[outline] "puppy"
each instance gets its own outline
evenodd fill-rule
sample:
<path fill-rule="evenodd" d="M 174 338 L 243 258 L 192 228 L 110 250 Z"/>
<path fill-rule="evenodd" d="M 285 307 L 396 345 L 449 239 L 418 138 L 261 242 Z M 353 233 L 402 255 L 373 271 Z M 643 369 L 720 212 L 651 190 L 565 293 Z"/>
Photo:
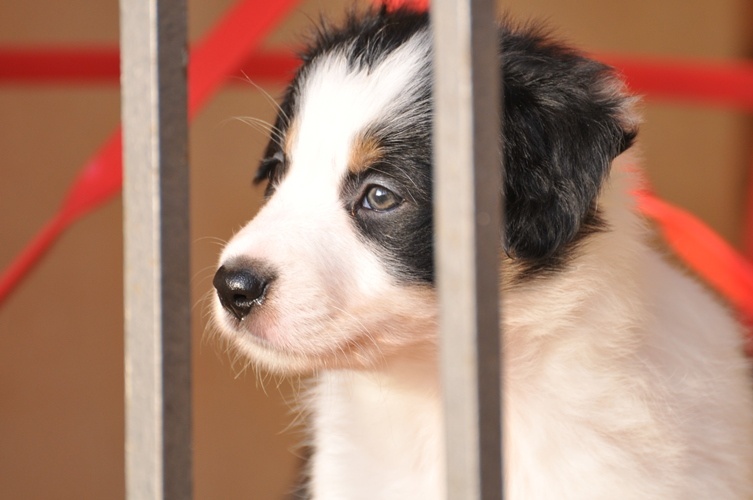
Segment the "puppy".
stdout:
<path fill-rule="evenodd" d="M 505 240 L 500 245 L 504 340 L 504 439 L 506 496 L 512 499 L 753 499 L 753 394 L 749 366 L 741 350 L 741 332 L 727 310 L 645 243 L 647 233 L 628 193 L 634 186 L 630 148 L 637 133 L 632 102 L 611 70 L 533 29 L 502 25 L 499 31 L 504 83 Z M 266 203 L 256 217 L 234 236 L 222 253 L 216 277 L 216 324 L 235 346 L 264 369 L 286 374 L 314 373 L 314 384 L 306 401 L 313 449 L 307 488 L 314 499 L 440 499 L 444 497 L 444 449 L 437 358 L 437 305 L 432 250 L 432 47 L 427 15 L 385 10 L 352 15 L 341 28 L 320 28 L 286 94 L 256 180 L 266 183 Z"/>

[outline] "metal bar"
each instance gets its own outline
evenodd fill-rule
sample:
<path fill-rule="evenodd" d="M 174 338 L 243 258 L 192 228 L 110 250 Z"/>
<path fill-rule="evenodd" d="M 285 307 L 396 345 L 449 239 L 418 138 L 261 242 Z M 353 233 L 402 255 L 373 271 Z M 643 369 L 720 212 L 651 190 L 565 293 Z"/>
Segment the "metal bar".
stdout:
<path fill-rule="evenodd" d="M 125 311 L 126 389 L 126 496 L 130 499 L 190 499 L 192 495 L 190 356 L 189 224 L 187 148 L 187 93 L 186 89 L 187 37 L 185 0 L 121 0 L 122 105 L 124 150 Z"/>
<path fill-rule="evenodd" d="M 501 356 L 499 310 L 499 273 L 502 230 L 501 219 L 500 98 L 500 70 L 493 0 L 434 0 L 431 11 L 435 48 L 435 141 L 435 211 L 437 280 L 440 302 L 440 353 L 445 412 L 447 485 L 448 498 L 455 500 L 483 499 L 494 500 L 503 498 L 501 410 Z"/>

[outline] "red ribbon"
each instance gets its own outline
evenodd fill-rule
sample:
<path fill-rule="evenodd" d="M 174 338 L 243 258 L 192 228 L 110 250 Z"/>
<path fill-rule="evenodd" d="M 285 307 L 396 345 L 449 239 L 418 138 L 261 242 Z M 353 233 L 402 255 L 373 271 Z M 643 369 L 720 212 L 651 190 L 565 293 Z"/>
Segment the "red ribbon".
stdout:
<path fill-rule="evenodd" d="M 715 62 L 707 61 L 683 61 L 620 55 L 596 54 L 597 58 L 614 67 L 623 74 L 632 91 L 653 99 L 697 103 L 753 111 L 753 63 L 736 61 Z M 0 84 L 49 84 L 114 83 L 119 82 L 119 54 L 117 48 L 0 47 Z M 269 80 L 286 82 L 298 65 L 298 60 L 288 52 L 257 52 L 249 55 L 240 65 L 242 72 L 254 80 Z"/>
<path fill-rule="evenodd" d="M 232 7 L 205 39 L 192 50 L 189 68 L 189 116 L 193 117 L 199 109 L 227 78 L 237 70 L 249 53 L 254 50 L 275 25 L 281 21 L 298 2 L 294 0 L 277 0 L 273 2 L 260 2 L 253 0 L 245 0 Z M 0 278 L 0 304 L 6 298 L 23 277 L 51 246 L 61 233 L 65 229 L 80 216 L 107 201 L 119 192 L 122 184 L 122 147 L 119 128 L 86 165 L 75 180 L 58 213 L 27 246 L 11 264 Z"/>
<path fill-rule="evenodd" d="M 57 46 L 17 47 L 6 46 L 0 48 L 0 84 L 9 85 L 55 85 L 68 84 L 72 85 L 93 84 L 120 84 L 120 57 L 118 47 L 61 47 Z M 289 52 L 255 52 L 246 57 L 240 66 L 239 74 L 246 75 L 254 81 L 263 80 L 279 82 L 288 82 L 299 63 L 299 59 Z"/>
<path fill-rule="evenodd" d="M 680 100 L 728 107 L 753 112 L 753 63 L 741 61 L 717 61 L 699 60 L 695 61 L 657 58 L 633 57 L 601 54 L 597 58 L 616 68 L 624 74 L 631 90 L 639 94 L 645 94 L 652 99 Z"/>
<path fill-rule="evenodd" d="M 694 216 L 644 191 L 636 193 L 639 208 L 641 212 L 655 221 L 665 239 L 679 257 L 710 285 L 729 300 L 738 312 L 743 323 L 750 328 L 748 335 L 748 351 L 753 355 L 753 264 L 743 257 L 713 231 Z"/>
<path fill-rule="evenodd" d="M 386 6 L 388 10 L 394 10 L 401 7 L 404 7 L 420 12 L 426 11 L 429 7 L 429 0 L 382 0 L 374 3 L 381 4 Z"/>
<path fill-rule="evenodd" d="M 749 261 L 753 262 L 753 155 L 752 153 L 749 171 L 747 197 L 746 216 L 744 222 L 745 226 L 744 235 L 744 248 Z M 753 147 L 751 151 L 753 154 Z"/>
<path fill-rule="evenodd" d="M 0 83 L 19 84 L 69 83 L 76 84 L 101 82 L 106 83 L 119 82 L 120 65 L 118 47 L 51 47 L 47 46 L 29 47 L 7 47 L 0 47 Z"/>

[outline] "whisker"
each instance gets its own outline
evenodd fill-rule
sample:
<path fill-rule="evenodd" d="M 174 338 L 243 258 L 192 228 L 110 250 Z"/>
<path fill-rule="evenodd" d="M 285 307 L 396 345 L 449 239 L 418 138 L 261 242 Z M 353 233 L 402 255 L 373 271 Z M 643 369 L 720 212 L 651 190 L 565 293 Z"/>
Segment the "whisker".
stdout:
<path fill-rule="evenodd" d="M 255 82 L 245 73 L 243 73 L 245 78 L 248 83 L 256 88 L 266 99 L 272 106 L 273 108 L 283 119 L 286 127 L 290 125 L 290 118 L 277 101 L 261 86 Z"/>
<path fill-rule="evenodd" d="M 199 282 L 212 278 L 217 268 L 216 264 L 210 264 L 195 272 L 191 280 L 191 284 L 195 285 Z"/>
<path fill-rule="evenodd" d="M 281 149 L 284 143 L 283 139 L 284 137 L 281 131 L 276 127 L 263 119 L 252 117 L 244 117 L 238 116 L 231 119 L 235 120 L 250 126 L 261 133 L 265 136 L 269 136 Z"/>
<path fill-rule="evenodd" d="M 196 244 L 200 243 L 209 242 L 221 247 L 224 247 L 228 241 L 222 238 L 216 237 L 217 236 L 205 235 L 207 236 L 202 236 L 194 239 L 194 243 Z"/>

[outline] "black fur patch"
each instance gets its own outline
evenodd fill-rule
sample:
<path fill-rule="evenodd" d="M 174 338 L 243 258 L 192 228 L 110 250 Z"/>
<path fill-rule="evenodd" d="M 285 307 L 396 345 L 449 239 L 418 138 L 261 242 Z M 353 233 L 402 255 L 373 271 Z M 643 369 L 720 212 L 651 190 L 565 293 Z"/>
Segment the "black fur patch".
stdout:
<path fill-rule="evenodd" d="M 502 31 L 504 94 L 504 137 L 506 241 L 509 253 L 516 257 L 537 260 L 551 257 L 575 240 L 593 206 L 613 159 L 632 144 L 637 132 L 624 129 L 621 116 L 624 98 L 611 93 L 612 78 L 609 67 L 584 57 L 572 50 L 557 44 L 536 32 L 516 32 L 504 27 Z"/>
<path fill-rule="evenodd" d="M 287 89 L 279 110 L 272 132 L 272 136 L 261 161 L 253 180 L 254 185 L 267 181 L 265 194 L 267 198 L 273 194 L 274 190 L 287 172 L 288 167 L 283 148 L 284 138 L 291 124 L 290 120 L 295 106 L 296 96 L 296 85 L 291 84 Z M 299 78 L 300 68 L 293 81 L 295 82 Z"/>
<path fill-rule="evenodd" d="M 374 127 L 370 135 L 377 140 L 381 153 L 381 160 L 358 174 L 350 173 L 343 184 L 342 197 L 357 227 L 366 240 L 374 246 L 375 251 L 386 256 L 389 261 L 388 267 L 395 277 L 405 281 L 434 282 L 433 246 L 432 203 L 431 195 L 432 185 L 430 143 L 425 136 L 430 134 L 431 124 L 428 120 L 415 124 L 408 130 L 395 131 L 392 126 L 401 121 L 396 119 L 394 123 Z M 400 206 L 388 212 L 380 213 L 363 208 L 361 204 L 365 192 L 371 185 L 380 185 L 397 194 L 403 201 Z M 426 96 L 426 106 L 430 99 Z"/>
<path fill-rule="evenodd" d="M 505 250 L 529 276 L 556 270 L 567 262 L 568 257 L 586 235 L 605 229 L 594 204 L 614 158 L 631 145 L 637 133 L 623 122 L 625 98 L 616 92 L 615 77 L 607 67 L 553 41 L 536 29 L 515 29 L 503 23 L 499 38 L 503 53 L 501 68 L 504 85 L 503 142 L 505 206 Z M 344 209 L 349 211 L 362 234 L 385 256 L 396 277 L 411 281 L 434 282 L 433 270 L 431 104 L 431 78 L 425 78 L 426 91 L 387 123 L 376 123 L 367 131 L 357 131 L 374 137 L 380 146 L 380 161 L 359 174 L 350 174 L 342 188 Z M 428 15 L 401 9 L 390 13 L 383 10 L 350 16 L 342 29 L 320 28 L 313 45 L 302 55 L 304 63 L 288 91 L 282 108 L 288 116 L 294 112 L 296 96 L 310 66 L 327 53 L 344 55 L 353 71 L 373 69 L 388 54 L 422 30 L 428 29 Z M 368 183 L 382 183 L 406 201 L 396 210 L 384 213 L 368 213 L 354 209 Z M 258 178 L 278 181 L 286 166 L 262 164 Z M 266 154 L 270 159 L 279 148 L 272 140 Z M 286 121 L 278 116 L 277 127 L 284 132 Z"/>

